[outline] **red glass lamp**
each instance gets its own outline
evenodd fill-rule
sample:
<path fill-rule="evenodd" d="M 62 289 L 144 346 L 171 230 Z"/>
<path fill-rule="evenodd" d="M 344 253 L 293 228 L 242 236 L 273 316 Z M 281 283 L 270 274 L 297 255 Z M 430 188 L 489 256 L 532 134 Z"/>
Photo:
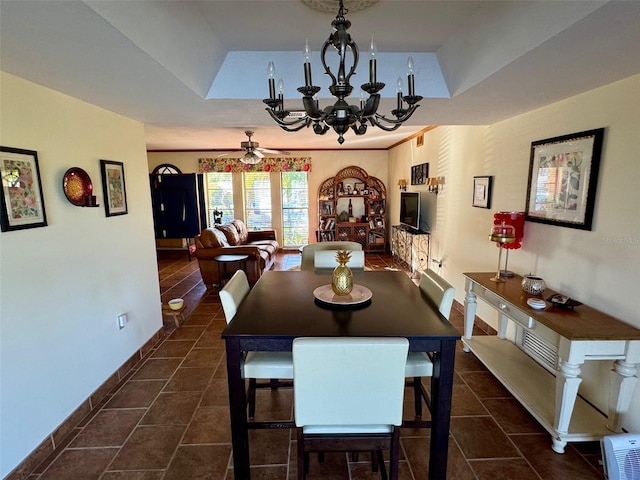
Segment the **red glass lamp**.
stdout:
<path fill-rule="evenodd" d="M 497 242 L 499 249 L 498 265 L 496 275 L 489 279 L 495 282 L 502 282 L 506 281 L 500 275 L 500 270 L 502 251 L 504 245 L 515 242 L 515 230 L 513 226 L 507 225 L 503 222 L 499 225 L 493 225 L 490 230 L 489 237 L 491 241 Z"/>
<path fill-rule="evenodd" d="M 508 267 L 509 250 L 521 248 L 524 235 L 525 216 L 524 212 L 498 212 L 494 214 L 494 225 L 503 225 L 501 224 L 512 226 L 515 230 L 515 239 L 513 242 L 505 243 L 497 243 L 497 247 L 502 247 L 506 249 L 505 269 L 499 272 L 500 277 L 513 277 L 514 273 L 508 270 L 507 265 Z"/>

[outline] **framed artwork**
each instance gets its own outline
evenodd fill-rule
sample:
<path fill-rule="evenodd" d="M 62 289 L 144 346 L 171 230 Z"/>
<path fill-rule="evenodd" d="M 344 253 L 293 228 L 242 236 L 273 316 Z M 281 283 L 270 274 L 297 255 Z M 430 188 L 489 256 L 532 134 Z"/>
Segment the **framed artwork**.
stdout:
<path fill-rule="evenodd" d="M 2 194 L 0 200 L 1 205 L 0 212 L 0 231 L 8 231 L 47 226 L 46 216 L 39 170 L 37 155 L 36 151 L 0 146 L 0 175 L 2 183 Z"/>
<path fill-rule="evenodd" d="M 605 128 L 601 128 L 532 142 L 531 147 L 529 175 L 525 219 L 529 221 L 586 230 L 591 230 L 600 160 Z"/>
<path fill-rule="evenodd" d="M 100 160 L 101 167 L 103 191 L 106 216 L 124 215 L 128 213 L 126 195 L 125 180 L 123 163 L 107 160 Z"/>
<path fill-rule="evenodd" d="M 426 184 L 429 172 L 429 163 L 425 163 L 417 165 L 411 167 L 411 185 L 422 185 Z"/>
<path fill-rule="evenodd" d="M 473 197 L 472 206 L 482 208 L 489 209 L 491 205 L 491 198 L 492 176 L 473 176 Z"/>

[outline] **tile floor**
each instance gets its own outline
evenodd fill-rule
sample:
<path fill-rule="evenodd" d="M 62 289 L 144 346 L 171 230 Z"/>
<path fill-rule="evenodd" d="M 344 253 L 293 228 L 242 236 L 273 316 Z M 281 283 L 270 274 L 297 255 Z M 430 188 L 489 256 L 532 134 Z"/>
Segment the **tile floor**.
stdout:
<path fill-rule="evenodd" d="M 195 260 L 188 262 L 185 252 L 158 252 L 159 277 L 163 303 L 174 297 L 185 298 L 187 322 L 177 329 L 165 320 L 166 335 L 135 370 L 126 383 L 108 396 L 101 409 L 85 420 L 66 441 L 64 451 L 42 464 L 28 480 L 233 480 L 224 351 L 220 334 L 226 324 L 215 289 L 206 289 L 202 283 Z M 456 361 L 456 372 L 453 395 L 448 479 L 586 480 L 603 478 L 598 443 L 570 444 L 562 456 L 550 450 L 550 438 L 519 404 L 471 354 L 464 353 L 459 346 Z M 260 480 L 295 480 L 295 435 L 289 430 L 254 431 L 250 432 L 252 478 Z M 308 480 L 359 480 L 380 478 L 370 471 L 367 455 L 361 455 L 357 463 L 345 454 L 328 454 L 321 465 L 313 455 Z M 407 429 L 402 431 L 400 480 L 421 480 L 427 477 L 429 431 Z M 258 418 L 291 419 L 291 389 L 267 390 L 258 391 Z M 298 252 L 280 255 L 275 269 L 286 270 L 300 263 Z M 367 255 L 367 265 L 375 269 L 393 268 L 390 256 Z M 463 314 L 454 307 L 450 321 L 462 332 Z M 405 416 L 412 412 L 411 396 L 407 395 Z"/>

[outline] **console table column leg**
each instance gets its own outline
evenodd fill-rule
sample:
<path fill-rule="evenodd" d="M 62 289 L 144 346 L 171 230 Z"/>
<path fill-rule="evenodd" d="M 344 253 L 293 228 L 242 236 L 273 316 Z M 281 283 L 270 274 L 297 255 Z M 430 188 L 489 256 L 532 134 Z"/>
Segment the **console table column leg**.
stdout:
<path fill-rule="evenodd" d="M 556 452 L 557 453 L 562 454 L 564 453 L 567 442 L 566 440 L 562 440 L 559 438 L 555 437 L 553 438 L 552 439 L 552 450 Z"/>
<path fill-rule="evenodd" d="M 635 364 L 625 362 L 621 360 L 616 360 L 611 374 L 609 396 L 607 428 L 618 433 L 622 431 L 622 422 L 624 415 L 629 408 L 631 400 L 637 380 L 637 368 Z"/>
<path fill-rule="evenodd" d="M 464 323 L 465 325 L 464 330 L 465 338 L 471 339 L 472 337 L 474 322 L 477 306 L 477 297 L 472 291 L 472 287 L 473 283 L 468 279 L 466 281 L 466 294 L 464 302 Z M 468 353 L 470 350 L 463 342 L 463 350 Z"/>
<path fill-rule="evenodd" d="M 568 430 L 579 386 L 582 380 L 580 377 L 581 370 L 579 364 L 574 364 L 562 361 L 556 380 L 555 411 L 554 429 L 560 434 L 569 432 Z M 558 441 L 556 439 L 553 446 L 554 452 L 563 453 L 567 441 Z"/>
<path fill-rule="evenodd" d="M 509 320 L 507 316 L 501 313 L 500 312 L 499 319 L 499 324 L 498 335 L 497 335 L 500 339 L 504 339 L 506 338 L 506 334 L 508 322 Z"/>

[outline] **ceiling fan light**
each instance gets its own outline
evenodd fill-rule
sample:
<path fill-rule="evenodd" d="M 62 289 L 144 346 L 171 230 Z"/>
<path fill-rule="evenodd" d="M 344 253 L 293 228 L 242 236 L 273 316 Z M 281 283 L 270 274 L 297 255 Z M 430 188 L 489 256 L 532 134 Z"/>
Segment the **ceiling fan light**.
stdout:
<path fill-rule="evenodd" d="M 291 152 L 282 152 L 282 151 L 259 148 L 259 143 L 251 140 L 252 136 L 254 132 L 250 130 L 246 130 L 245 133 L 249 139 L 240 143 L 240 151 L 244 153 L 239 158 L 237 152 L 225 152 L 217 156 L 216 159 L 228 156 L 230 154 L 232 154 L 232 158 L 236 159 L 242 163 L 252 165 L 259 163 L 265 156 L 265 153 L 280 155 L 289 155 Z"/>
<path fill-rule="evenodd" d="M 256 155 L 252 152 L 247 152 L 240 160 L 242 163 L 247 164 L 253 165 L 259 163 L 262 159 Z"/>

